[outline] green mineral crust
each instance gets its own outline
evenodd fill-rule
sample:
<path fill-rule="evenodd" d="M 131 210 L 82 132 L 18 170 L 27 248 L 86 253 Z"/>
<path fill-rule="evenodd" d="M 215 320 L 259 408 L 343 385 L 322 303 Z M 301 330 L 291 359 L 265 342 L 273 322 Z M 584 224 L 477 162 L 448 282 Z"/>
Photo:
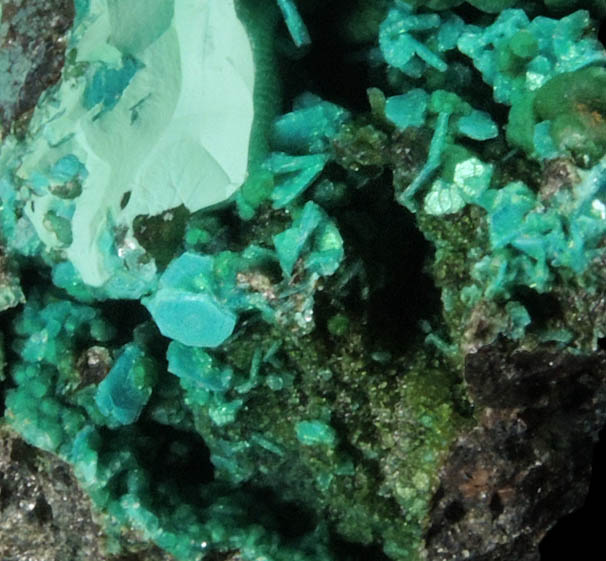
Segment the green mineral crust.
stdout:
<path fill-rule="evenodd" d="M 448 561 L 462 558 L 530 561 L 544 532 L 581 500 L 590 459 L 568 462 L 576 441 L 589 448 L 606 419 L 606 361 L 601 350 L 606 333 L 606 52 L 597 38 L 596 19 L 606 12 L 602 1 L 377 0 L 325 3 L 313 0 L 74 0 L 49 29 L 38 29 L 52 2 L 11 0 L 0 11 L 0 113 L 5 132 L 0 149 L 0 310 L 3 314 L 2 431 L 15 431 L 28 443 L 69 466 L 97 512 L 110 554 L 130 553 L 128 533 L 182 561 Z M 364 104 L 338 96 L 313 73 L 319 59 L 342 65 L 368 97 Z M 553 497 L 548 515 L 536 514 L 543 493 Z M 32 47 L 32 30 L 44 35 L 44 54 Z M 43 73 L 37 95 L 23 85 Z M 49 56 L 60 71 L 42 68 Z M 537 465 L 548 475 L 535 480 Z"/>

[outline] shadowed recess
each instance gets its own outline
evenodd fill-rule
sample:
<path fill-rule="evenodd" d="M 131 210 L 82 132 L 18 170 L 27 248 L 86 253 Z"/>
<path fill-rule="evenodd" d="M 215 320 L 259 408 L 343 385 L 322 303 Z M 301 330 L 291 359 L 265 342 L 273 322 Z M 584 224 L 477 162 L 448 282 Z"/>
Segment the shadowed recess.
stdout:
<path fill-rule="evenodd" d="M 389 557 L 386 556 L 380 547 L 364 545 L 345 541 L 337 537 L 334 536 L 331 544 L 335 553 L 335 557 L 340 561 L 389 561 Z"/>
<path fill-rule="evenodd" d="M 367 110 L 368 104 L 366 90 L 370 85 L 367 49 L 370 45 L 351 45 L 344 41 L 339 32 L 343 24 L 343 14 L 351 12 L 353 8 L 351 0 L 337 0 L 330 2 L 322 2 L 315 14 L 302 10 L 312 41 L 311 45 L 305 53 L 303 65 L 290 60 L 283 66 L 287 76 L 285 92 L 288 100 L 306 90 L 311 91 L 323 98 L 344 106 L 351 110 Z M 289 54 L 289 58 L 301 57 L 303 52 Z"/>
<path fill-rule="evenodd" d="M 360 256 L 369 287 L 368 299 L 360 296 L 361 290 L 353 290 L 346 308 L 360 311 L 367 322 L 371 339 L 398 350 L 418 332 L 418 324 L 421 319 L 429 319 L 440 310 L 440 295 L 432 280 L 424 271 L 424 266 L 432 248 L 416 226 L 412 215 L 395 202 L 389 189 L 380 190 L 377 185 L 373 184 L 353 193 L 351 205 L 336 215 L 348 254 Z"/>
<path fill-rule="evenodd" d="M 581 558 L 591 559 L 602 546 L 603 518 L 599 513 L 603 511 L 603 502 L 606 495 L 606 483 L 604 479 L 604 473 L 606 469 L 606 428 L 600 432 L 600 439 L 594 450 L 592 469 L 592 476 L 589 493 L 583 507 L 561 519 L 546 535 L 540 544 L 539 548 L 541 561 L 555 561 L 561 559 L 568 554 L 573 554 Z"/>

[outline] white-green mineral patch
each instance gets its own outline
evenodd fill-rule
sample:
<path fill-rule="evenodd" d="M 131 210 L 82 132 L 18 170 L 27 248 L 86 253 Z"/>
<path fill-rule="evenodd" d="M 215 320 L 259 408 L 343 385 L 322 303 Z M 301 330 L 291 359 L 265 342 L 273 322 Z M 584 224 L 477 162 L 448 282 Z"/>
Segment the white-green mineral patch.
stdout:
<path fill-rule="evenodd" d="M 17 171 L 27 203 L 23 209 L 46 248 L 62 249 L 86 284 L 100 287 L 133 256 L 143 254 L 131 228 L 136 215 L 156 215 L 183 204 L 190 212 L 226 201 L 247 178 L 248 147 L 253 119 L 253 94 L 255 75 L 252 49 L 247 32 L 237 16 L 233 0 L 92 0 L 77 2 L 77 17 L 70 39 L 67 62 L 60 84 L 46 93 L 32 118 L 26 152 Z M 153 275 L 153 264 L 147 265 L 148 277 Z"/>

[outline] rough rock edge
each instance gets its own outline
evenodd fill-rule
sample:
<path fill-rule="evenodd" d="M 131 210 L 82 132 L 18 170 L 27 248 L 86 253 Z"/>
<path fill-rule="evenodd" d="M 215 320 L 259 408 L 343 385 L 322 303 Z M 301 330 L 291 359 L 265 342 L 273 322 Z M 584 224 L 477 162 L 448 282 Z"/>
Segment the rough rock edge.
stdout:
<path fill-rule="evenodd" d="M 539 561 L 538 543 L 560 518 L 582 506 L 589 488 L 593 447 L 606 420 L 606 353 L 601 352 L 588 356 L 542 351 L 528 352 L 511 350 L 504 342 L 498 342 L 468 356 L 465 369 L 466 381 L 477 410 L 478 426 L 459 437 L 440 473 L 441 485 L 434 498 L 426 541 L 429 561 L 457 561 L 462 559 L 477 561 Z"/>
<path fill-rule="evenodd" d="M 59 80 L 65 59 L 66 34 L 72 26 L 74 15 L 74 7 L 73 0 L 50 0 L 35 3 L 19 0 L 9 0 L 2 3 L 2 16 L 0 24 L 0 47 L 10 62 L 8 78 L 12 83 L 13 98 L 0 104 L 0 124 L 3 135 L 7 133 L 14 123 L 17 134 L 25 132 L 33 109 L 36 105 L 41 94 Z M 27 73 L 22 72 L 27 67 Z"/>
<path fill-rule="evenodd" d="M 6 427 L 0 427 L 0 558 L 4 561 L 90 561 L 174 561 L 173 557 L 140 539 L 126 529 L 120 537 L 126 552 L 119 555 L 110 555 L 104 550 L 106 537 L 101 527 L 95 520 L 95 514 L 89 498 L 79 487 L 70 466 L 53 455 L 31 447 Z"/>

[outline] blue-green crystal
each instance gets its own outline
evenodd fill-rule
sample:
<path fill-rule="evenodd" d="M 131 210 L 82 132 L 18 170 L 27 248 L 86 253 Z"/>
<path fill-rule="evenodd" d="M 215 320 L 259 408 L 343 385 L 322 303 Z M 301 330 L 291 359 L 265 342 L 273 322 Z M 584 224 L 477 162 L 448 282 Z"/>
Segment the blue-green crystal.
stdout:
<path fill-rule="evenodd" d="M 146 370 L 143 359 L 145 355 L 143 351 L 135 345 L 128 345 L 124 349 L 103 381 L 99 385 L 95 396 L 95 400 L 100 410 L 112 424 L 125 425 L 135 422 L 139 417 L 143 408 L 149 399 L 151 392 L 152 376 Z"/>
<path fill-rule="evenodd" d="M 297 424 L 296 429 L 297 438 L 302 444 L 307 446 L 322 445 L 333 447 L 336 445 L 336 433 L 330 425 L 318 420 L 312 420 L 310 421 L 302 421 Z"/>
<path fill-rule="evenodd" d="M 170 264 L 160 280 L 158 289 L 153 296 L 143 300 L 162 333 L 166 336 L 187 345 L 198 347 L 215 347 L 219 345 L 232 334 L 237 320 L 236 315 L 213 295 L 214 281 L 212 274 L 213 261 L 211 257 L 186 253 Z"/>

